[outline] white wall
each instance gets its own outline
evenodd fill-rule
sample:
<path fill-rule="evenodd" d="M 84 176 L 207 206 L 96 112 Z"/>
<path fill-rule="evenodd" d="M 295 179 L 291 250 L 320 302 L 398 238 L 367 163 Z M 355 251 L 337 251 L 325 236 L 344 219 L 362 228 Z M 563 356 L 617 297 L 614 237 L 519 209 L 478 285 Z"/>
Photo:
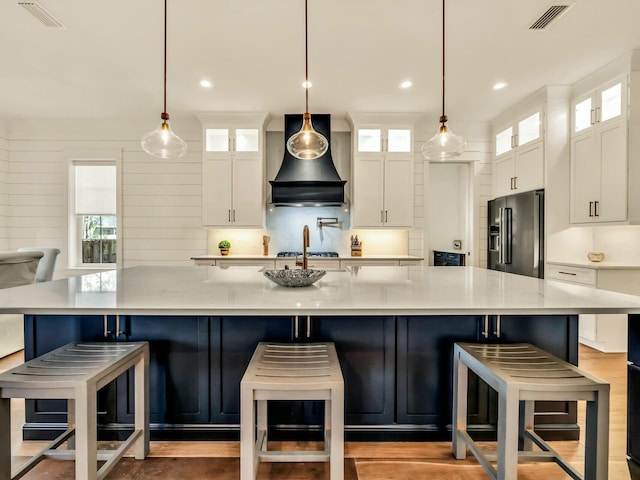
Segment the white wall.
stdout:
<path fill-rule="evenodd" d="M 4 130 L 4 124 L 0 124 L 0 250 L 5 250 L 9 249 L 9 229 L 8 231 L 9 221 L 10 199 L 9 192 L 10 187 L 9 178 L 9 147 Z"/>

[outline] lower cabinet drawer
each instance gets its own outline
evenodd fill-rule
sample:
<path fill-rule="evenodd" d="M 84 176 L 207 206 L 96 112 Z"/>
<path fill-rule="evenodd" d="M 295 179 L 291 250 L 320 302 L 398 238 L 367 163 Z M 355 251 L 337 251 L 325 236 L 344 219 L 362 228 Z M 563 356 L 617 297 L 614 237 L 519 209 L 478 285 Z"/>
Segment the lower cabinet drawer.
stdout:
<path fill-rule="evenodd" d="M 592 268 L 571 266 L 555 265 L 547 265 L 545 273 L 545 278 L 558 280 L 592 286 L 596 286 L 597 274 L 596 270 Z"/>

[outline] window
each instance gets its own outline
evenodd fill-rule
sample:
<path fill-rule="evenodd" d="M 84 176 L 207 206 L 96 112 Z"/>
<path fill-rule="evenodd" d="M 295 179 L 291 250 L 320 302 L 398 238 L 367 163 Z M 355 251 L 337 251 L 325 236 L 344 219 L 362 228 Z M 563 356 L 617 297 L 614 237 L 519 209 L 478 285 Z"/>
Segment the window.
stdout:
<path fill-rule="evenodd" d="M 116 208 L 116 166 L 115 161 L 104 161 L 74 160 L 72 164 L 71 181 L 72 188 L 70 242 L 70 261 L 75 260 L 75 266 L 88 266 L 107 265 L 111 267 L 115 266 L 117 259 L 118 226 Z"/>

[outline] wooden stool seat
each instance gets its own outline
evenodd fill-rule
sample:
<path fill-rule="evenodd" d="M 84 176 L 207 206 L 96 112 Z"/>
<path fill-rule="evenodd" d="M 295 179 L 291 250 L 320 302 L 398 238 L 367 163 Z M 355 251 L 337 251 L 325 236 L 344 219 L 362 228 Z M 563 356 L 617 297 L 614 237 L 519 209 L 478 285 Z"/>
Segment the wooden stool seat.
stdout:
<path fill-rule="evenodd" d="M 135 459 L 144 459 L 149 451 L 148 410 L 148 376 L 149 348 L 147 342 L 99 343 L 71 343 L 0 374 L 0 480 L 10 480 L 20 478 L 46 457 L 75 460 L 76 480 L 102 480 L 121 457 L 131 446 L 135 446 Z M 49 445 L 24 465 L 12 476 L 11 469 L 10 413 L 10 398 L 41 399 L 68 399 L 68 429 Z M 135 430 L 117 450 L 97 451 L 97 391 L 132 367 L 135 367 Z M 55 450 L 66 441 L 69 443 L 70 450 Z M 106 461 L 98 471 L 97 460 Z"/>
<path fill-rule="evenodd" d="M 465 459 L 467 446 L 493 480 L 516 480 L 518 461 L 554 461 L 573 479 L 606 480 L 608 472 L 609 424 L 609 384 L 580 370 L 576 367 L 530 344 L 483 344 L 455 343 L 454 351 L 453 453 L 457 459 Z M 586 401 L 585 463 L 583 476 L 570 465 L 540 437 L 534 431 L 534 404 L 535 400 L 556 401 Z M 482 451 L 467 432 L 467 410 L 468 368 L 498 393 L 497 458 L 497 470 L 490 461 L 496 460 L 496 455 Z M 525 406 L 520 420 L 520 401 Z M 541 451 L 533 451 L 534 442 Z M 519 452 L 519 441 L 524 447 Z"/>
<path fill-rule="evenodd" d="M 241 480 L 255 480 L 260 461 L 275 462 L 330 462 L 330 480 L 342 480 L 344 476 L 344 390 L 343 379 L 334 343 L 287 344 L 259 343 L 241 381 Z M 267 400 L 325 400 L 325 443 L 323 451 L 269 451 L 267 447 Z M 257 402 L 257 426 L 255 406 Z"/>

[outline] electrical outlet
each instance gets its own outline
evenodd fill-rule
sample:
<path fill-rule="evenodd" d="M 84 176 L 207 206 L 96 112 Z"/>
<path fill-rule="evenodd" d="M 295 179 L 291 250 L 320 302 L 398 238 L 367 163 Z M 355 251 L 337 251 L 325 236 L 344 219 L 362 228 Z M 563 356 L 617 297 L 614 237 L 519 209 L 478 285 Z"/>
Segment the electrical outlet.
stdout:
<path fill-rule="evenodd" d="M 453 248 L 457 250 L 463 249 L 462 248 L 462 241 L 460 240 L 454 240 L 453 243 Z"/>

